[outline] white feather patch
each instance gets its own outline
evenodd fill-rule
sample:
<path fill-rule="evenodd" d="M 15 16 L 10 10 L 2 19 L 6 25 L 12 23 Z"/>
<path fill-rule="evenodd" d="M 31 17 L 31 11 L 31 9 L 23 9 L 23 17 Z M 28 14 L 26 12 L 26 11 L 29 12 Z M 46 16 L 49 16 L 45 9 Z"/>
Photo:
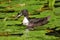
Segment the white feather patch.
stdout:
<path fill-rule="evenodd" d="M 28 25 L 29 23 L 28 19 L 25 17 L 24 16 L 23 25 Z"/>

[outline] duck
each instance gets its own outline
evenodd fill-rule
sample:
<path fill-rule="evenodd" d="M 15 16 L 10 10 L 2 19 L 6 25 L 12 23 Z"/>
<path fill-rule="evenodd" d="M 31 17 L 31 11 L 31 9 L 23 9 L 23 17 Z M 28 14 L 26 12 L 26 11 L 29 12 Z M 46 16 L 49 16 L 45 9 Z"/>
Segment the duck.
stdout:
<path fill-rule="evenodd" d="M 23 14 L 24 18 L 22 22 L 23 25 L 28 26 L 26 28 L 30 30 L 34 30 L 34 27 L 40 26 L 45 24 L 49 22 L 49 20 L 50 16 L 49 16 L 42 18 L 31 18 L 30 19 L 29 14 L 27 9 L 23 9 L 22 11 L 21 9 L 21 13 L 20 11 L 15 18 L 16 19 L 20 18 Z"/>

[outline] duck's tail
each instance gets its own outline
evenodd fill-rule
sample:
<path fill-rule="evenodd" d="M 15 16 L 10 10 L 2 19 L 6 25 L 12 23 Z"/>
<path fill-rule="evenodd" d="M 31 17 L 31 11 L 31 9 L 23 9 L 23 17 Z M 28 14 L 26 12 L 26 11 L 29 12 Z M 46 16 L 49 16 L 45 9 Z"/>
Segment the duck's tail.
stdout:
<path fill-rule="evenodd" d="M 49 22 L 50 16 L 46 16 L 48 17 L 45 17 L 41 20 L 44 20 L 40 23 L 43 25 L 48 23 Z"/>

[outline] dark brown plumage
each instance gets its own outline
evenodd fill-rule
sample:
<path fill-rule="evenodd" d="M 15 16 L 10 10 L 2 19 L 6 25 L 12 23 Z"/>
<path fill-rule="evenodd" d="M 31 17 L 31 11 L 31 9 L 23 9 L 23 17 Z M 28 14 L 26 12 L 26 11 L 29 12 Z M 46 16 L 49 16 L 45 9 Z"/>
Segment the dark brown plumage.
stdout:
<path fill-rule="evenodd" d="M 26 25 L 27 26 L 27 29 L 31 29 L 37 26 L 40 26 L 45 24 L 48 23 L 48 20 L 49 20 L 50 16 L 48 16 L 43 18 L 31 18 L 29 17 L 28 10 L 25 9 L 21 11 L 21 13 L 16 17 L 17 18 L 20 17 L 21 15 L 24 15 L 24 17 L 26 17 L 29 22 L 28 25 Z M 20 15 L 20 16 L 19 15 Z"/>
<path fill-rule="evenodd" d="M 48 23 L 49 21 L 48 20 L 50 16 L 42 18 L 36 18 L 30 19 L 30 22 L 28 26 L 26 27 L 29 29 L 31 29 L 37 26 L 41 26 Z"/>

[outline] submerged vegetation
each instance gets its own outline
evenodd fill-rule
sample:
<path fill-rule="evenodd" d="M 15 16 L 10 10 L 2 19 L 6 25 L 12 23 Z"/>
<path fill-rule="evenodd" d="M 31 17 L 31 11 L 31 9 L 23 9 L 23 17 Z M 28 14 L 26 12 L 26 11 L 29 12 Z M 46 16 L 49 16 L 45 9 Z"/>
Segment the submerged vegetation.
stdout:
<path fill-rule="evenodd" d="M 60 28 L 60 4 L 59 0 L 48 0 L 50 1 L 46 0 L 0 0 L 0 35 L 2 35 L 4 36 L 0 36 L 0 40 L 60 40 L 60 30 L 59 32 Z M 27 9 L 29 12 L 29 17 L 34 18 L 41 18 L 45 17 L 49 15 L 51 16 L 49 20 L 49 23 L 45 25 L 33 28 L 36 30 L 31 31 L 30 30 L 27 37 L 25 32 L 26 26 L 22 25 L 21 25 L 23 18 L 23 16 L 21 17 L 17 20 L 14 19 L 16 16 L 22 9 Z M 7 35 L 5 34 L 9 35 L 10 34 L 20 34 L 23 33 L 23 35 L 21 36 L 10 36 L 12 35 L 8 36 L 5 36 L 3 34 Z M 46 35 L 47 33 L 51 35 Z M 52 35 L 50 34 L 52 31 Z M 55 29 L 53 28 L 58 27 Z M 51 10 L 52 8 L 54 10 Z M 51 9 L 49 9 L 50 7 Z M 57 2 L 56 3 L 56 1 L 57 1 Z M 58 5 L 58 6 L 57 7 L 57 5 Z M 59 36 L 58 37 L 58 35 L 59 35 Z"/>

